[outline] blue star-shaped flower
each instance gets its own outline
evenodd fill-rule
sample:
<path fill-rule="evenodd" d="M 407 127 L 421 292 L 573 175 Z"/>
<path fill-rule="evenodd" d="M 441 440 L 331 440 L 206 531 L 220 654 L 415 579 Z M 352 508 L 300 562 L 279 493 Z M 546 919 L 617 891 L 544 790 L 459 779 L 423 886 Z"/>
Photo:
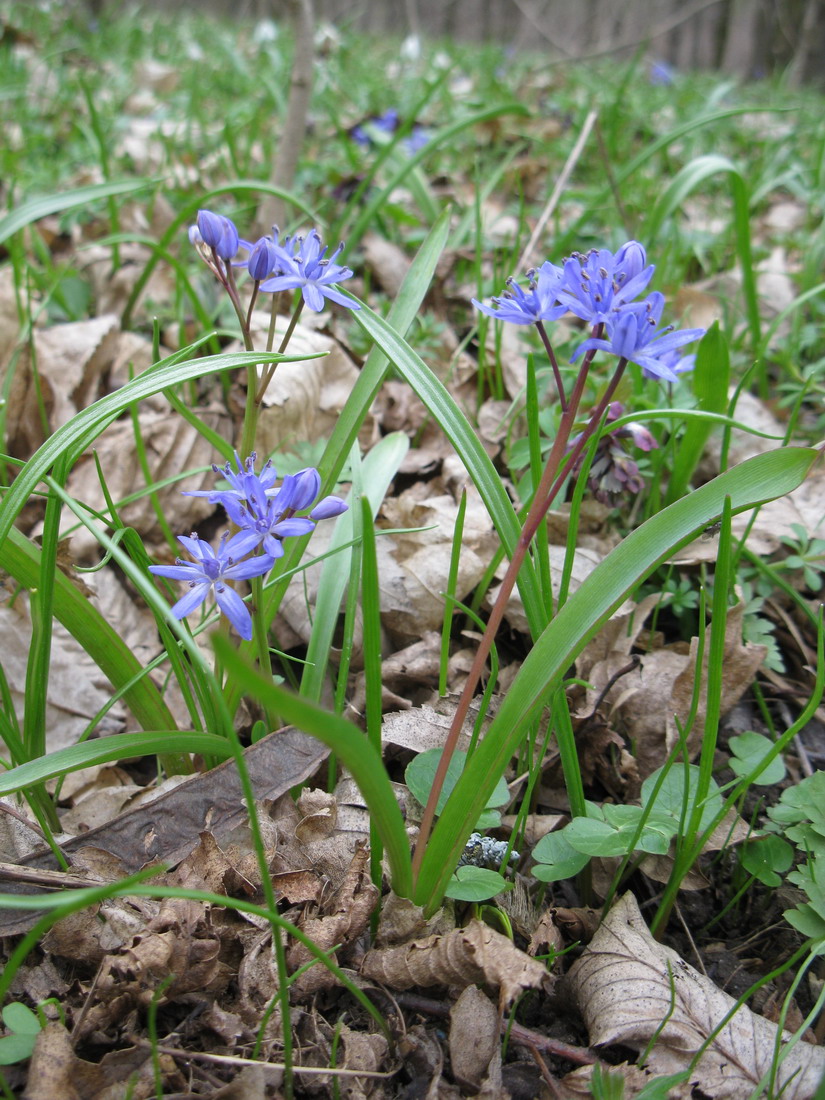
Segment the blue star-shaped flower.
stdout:
<path fill-rule="evenodd" d="M 280 261 L 281 273 L 261 283 L 260 289 L 265 292 L 275 292 L 291 289 L 300 289 L 305 303 L 312 311 L 319 312 L 323 311 L 325 298 L 351 309 L 359 309 L 360 305 L 346 296 L 334 285 L 353 276 L 352 269 L 334 263 L 345 245 L 340 244 L 330 258 L 324 258 L 327 248 L 314 228 L 306 238 L 300 238 L 290 243 L 291 249 L 286 247 L 287 241 L 281 249 Z"/>
<path fill-rule="evenodd" d="M 189 589 L 170 610 L 175 618 L 182 619 L 198 608 L 214 588 L 217 604 L 243 639 L 249 640 L 252 636 L 251 616 L 243 600 L 234 590 L 226 585 L 226 580 L 244 580 L 265 574 L 274 564 L 274 556 L 263 554 L 241 560 L 259 545 L 260 539 L 253 531 L 241 531 L 230 538 L 224 534 L 217 552 L 194 533 L 190 536 L 179 536 L 178 540 L 195 560 L 191 563 L 179 558 L 173 566 L 153 565 L 148 568 L 153 574 L 188 583 Z"/>

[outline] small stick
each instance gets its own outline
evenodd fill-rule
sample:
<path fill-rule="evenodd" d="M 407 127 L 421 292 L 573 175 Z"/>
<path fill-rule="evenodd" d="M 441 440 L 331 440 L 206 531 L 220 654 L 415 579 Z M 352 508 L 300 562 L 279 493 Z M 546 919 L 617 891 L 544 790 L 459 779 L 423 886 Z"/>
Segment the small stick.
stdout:
<path fill-rule="evenodd" d="M 548 201 L 520 258 L 517 269 L 522 270 L 527 268 L 539 238 L 558 203 L 567 185 L 569 179 L 580 157 L 586 142 L 598 116 L 596 111 L 591 110 L 588 114 L 575 144 L 569 155 Z"/>

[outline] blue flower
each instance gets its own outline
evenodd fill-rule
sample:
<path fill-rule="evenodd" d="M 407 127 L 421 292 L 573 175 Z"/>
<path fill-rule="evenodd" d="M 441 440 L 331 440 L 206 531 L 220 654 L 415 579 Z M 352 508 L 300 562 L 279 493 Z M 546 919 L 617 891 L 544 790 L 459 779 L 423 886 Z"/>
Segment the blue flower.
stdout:
<path fill-rule="evenodd" d="M 473 305 L 483 313 L 498 320 L 523 325 L 556 320 L 569 311 L 566 304 L 556 304 L 565 271 L 546 261 L 538 270 L 528 273 L 531 280 L 526 291 L 511 277 L 507 281 L 507 290 L 500 296 L 491 298 L 492 305 L 487 305 L 472 298 Z"/>
<path fill-rule="evenodd" d="M 580 344 L 572 358 L 573 362 L 586 350 L 603 350 L 642 366 L 645 377 L 662 379 L 673 382 L 679 380 L 673 360 L 673 353 L 685 345 L 703 337 L 704 329 L 673 330 L 672 326 L 658 328 L 664 304 L 664 295 L 654 291 L 645 302 L 632 305 L 613 313 L 607 321 L 608 339 L 591 338 Z M 690 369 L 682 365 L 681 370 Z"/>
<path fill-rule="evenodd" d="M 322 312 L 325 297 L 350 309 L 359 309 L 360 305 L 347 297 L 333 285 L 353 276 L 352 270 L 334 263 L 345 246 L 341 243 L 330 258 L 325 258 L 326 248 L 317 232 L 314 228 L 304 240 L 300 238 L 290 243 L 291 248 L 281 248 L 281 274 L 262 283 L 260 289 L 268 293 L 300 288 L 305 303 L 313 311 Z"/>
<path fill-rule="evenodd" d="M 238 231 L 232 220 L 208 210 L 198 210 L 197 223 L 189 232 L 191 242 L 197 244 L 200 240 L 210 249 L 214 250 L 218 257 L 226 261 L 230 260 L 237 254 L 240 243 Z"/>
<path fill-rule="evenodd" d="M 653 265 L 645 266 L 646 258 L 644 246 L 632 240 L 622 246 L 615 254 L 606 249 L 592 251 L 586 255 L 575 254 L 565 261 L 562 285 L 558 295 L 558 301 L 581 319 L 592 324 L 609 323 L 615 311 L 632 302 L 645 290 L 655 270 Z"/>
<path fill-rule="evenodd" d="M 649 66 L 649 80 L 652 85 L 659 85 L 668 86 L 674 84 L 675 80 L 676 70 L 666 61 L 660 60 L 658 61 L 652 61 Z"/>
<path fill-rule="evenodd" d="M 244 241 L 239 242 L 250 250 L 249 258 L 240 266 L 246 266 L 252 279 L 259 282 L 276 273 L 281 272 L 283 249 L 277 242 L 277 230 L 274 230 L 274 237 L 266 236 L 259 238 L 254 245 Z"/>
<path fill-rule="evenodd" d="M 173 566 L 150 566 L 149 571 L 156 575 L 188 583 L 189 591 L 172 607 L 171 612 L 175 618 L 182 619 L 198 608 L 214 587 L 217 604 L 243 639 L 249 640 L 252 636 L 252 625 L 250 613 L 241 597 L 225 583 L 227 579 L 244 580 L 265 574 L 274 565 L 274 557 L 264 553 L 240 561 L 261 542 L 253 532 L 241 531 L 230 538 L 224 534 L 217 552 L 194 533 L 190 536 L 179 536 L 178 540 L 195 560 L 191 563 L 179 558 Z"/>
<path fill-rule="evenodd" d="M 314 530 L 316 521 L 337 516 L 347 509 L 348 505 L 338 497 L 328 495 L 316 503 L 322 480 L 316 468 L 306 468 L 293 475 L 286 476 L 279 488 L 275 487 L 277 475 L 271 460 L 265 463 L 259 475 L 255 473 L 256 454 L 252 453 L 244 464 L 235 453 L 236 471 L 229 462 L 223 467 L 212 466 L 215 472 L 229 482 L 230 490 L 191 491 L 183 494 L 204 497 L 223 506 L 230 520 L 241 530 L 254 534 L 256 540 L 273 559 L 283 557 L 282 539 L 307 534 Z M 311 508 L 309 516 L 297 516 Z"/>

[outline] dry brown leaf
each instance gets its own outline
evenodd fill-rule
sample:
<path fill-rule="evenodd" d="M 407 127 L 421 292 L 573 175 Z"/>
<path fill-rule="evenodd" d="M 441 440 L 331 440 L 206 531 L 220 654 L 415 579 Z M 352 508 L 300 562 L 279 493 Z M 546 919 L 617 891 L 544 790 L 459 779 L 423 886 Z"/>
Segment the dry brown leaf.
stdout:
<path fill-rule="evenodd" d="M 117 346 L 118 320 L 113 314 L 104 314 L 93 319 L 57 325 L 34 332 L 34 348 L 37 367 L 37 379 L 34 375 L 29 347 L 25 346 L 14 368 L 7 409 L 10 453 L 27 459 L 46 437 L 40 414 L 38 387 L 48 418 L 48 426 L 51 431 L 64 424 L 96 398 L 101 377 L 111 364 Z"/>
<path fill-rule="evenodd" d="M 140 416 L 140 431 L 152 481 L 159 481 L 185 470 L 205 468 L 204 472 L 161 487 L 153 496 L 145 495 L 118 510 L 122 522 L 136 529 L 145 541 L 160 543 L 163 537 L 155 508 L 157 503 L 165 515 L 173 518 L 175 533 L 186 534 L 196 529 L 198 523 L 215 512 L 215 505 L 204 498 L 181 495 L 185 492 L 214 489 L 215 477 L 210 467 L 217 457 L 210 443 L 193 427 L 172 410 L 158 411 L 143 409 Z M 109 492 L 116 502 L 146 486 L 139 461 L 134 427 L 131 421 L 118 421 L 110 426 L 96 441 L 95 448 Z M 106 505 L 95 462 L 89 456 L 76 465 L 68 481 L 68 490 L 72 496 L 93 508 L 105 512 Z M 79 560 L 99 554 L 99 547 L 93 536 L 84 528 L 72 537 L 72 551 Z M 207 409 L 198 409 L 201 420 L 220 433 L 225 432 L 228 425 L 225 414 Z M 163 552 L 170 563 L 174 555 L 164 543 Z M 77 525 L 70 513 L 65 524 Z"/>
<path fill-rule="evenodd" d="M 453 1076 L 460 1085 L 471 1088 L 477 1092 L 484 1081 L 492 1078 L 500 1093 L 501 1085 L 501 1064 L 500 1019 L 497 1008 L 482 991 L 473 985 L 466 987 L 450 1010 L 449 1050 Z"/>
<path fill-rule="evenodd" d="M 741 601 L 729 609 L 726 620 L 722 672 L 721 715 L 735 705 L 750 686 L 767 653 L 767 647 L 742 642 L 742 622 L 746 605 Z M 698 638 L 692 638 L 688 666 L 675 678 L 667 722 L 666 749 L 670 753 L 679 741 L 676 716 L 684 720 L 690 711 L 694 692 L 698 651 Z M 698 708 L 688 736 L 688 752 L 691 759 L 698 754 L 702 744 L 707 706 L 707 670 L 713 635 L 713 625 L 711 625 L 705 643 Z"/>
<path fill-rule="evenodd" d="M 55 620 L 52 643 L 46 714 L 47 750 L 51 752 L 75 744 L 91 719 L 111 700 L 112 688 L 95 663 L 63 625 Z M 0 628 L 3 638 L 3 663 L 16 711 L 22 716 L 28 657 L 31 640 L 31 627 L 27 596 L 21 596 L 12 605 L 0 603 Z M 100 732 L 120 732 L 125 726 L 125 713 L 122 706 L 116 704 L 108 713 L 105 725 Z"/>
<path fill-rule="evenodd" d="M 63 1024 L 54 1021 L 46 1024 L 37 1036 L 31 1059 L 25 1093 L 26 1100 L 54 1100 L 59 1097 L 63 1100 L 80 1100 L 81 1095 L 75 1087 L 76 1059 L 69 1034 Z"/>
<path fill-rule="evenodd" d="M 311 327 L 325 323 L 322 315 L 314 315 L 296 326 L 289 343 L 289 355 L 308 356 L 321 353 L 320 357 L 279 364 L 263 400 L 256 438 L 257 449 L 261 454 L 289 451 L 296 443 L 327 438 L 331 433 L 359 375 L 356 365 L 336 341 Z M 257 347 L 265 347 L 270 319 L 268 313 L 254 312 L 252 322 L 253 337 Z M 359 433 L 359 440 L 365 448 L 374 442 L 375 425 L 371 414 L 366 416 Z M 275 347 L 285 335 L 288 318 L 279 317 L 276 324 Z M 242 351 L 242 344 L 229 345 L 225 351 Z"/>
<path fill-rule="evenodd" d="M 410 266 L 410 261 L 405 252 L 398 246 L 373 232 L 364 235 L 361 244 L 365 265 L 373 272 L 381 286 L 391 298 L 397 297 Z"/>
<path fill-rule="evenodd" d="M 333 895 L 325 901 L 320 915 L 306 915 L 299 921 L 299 927 L 318 947 L 328 951 L 338 945 L 345 948 L 364 932 L 379 898 L 378 891 L 369 879 L 369 850 L 366 845 L 359 845 L 344 879 Z M 317 964 L 292 982 L 291 988 L 303 996 L 337 984 L 337 979 L 325 966 Z M 288 952 L 288 964 L 293 971 L 315 957 L 301 942 L 295 942 Z M 332 957 L 337 958 L 337 951 Z"/>
<path fill-rule="evenodd" d="M 645 1067 L 655 1073 L 667 1074 L 686 1069 L 701 1046 L 733 1007 L 736 1001 L 687 964 L 678 954 L 654 940 L 645 924 L 633 895 L 625 894 L 605 918 L 592 941 L 570 971 L 568 979 L 594 1045 L 619 1044 L 641 1051 L 656 1037 Z M 742 1005 L 712 1040 L 683 1091 L 672 1095 L 690 1096 L 699 1090 L 717 1100 L 746 1100 L 773 1062 L 778 1042 L 780 1050 L 789 1036 L 778 1037 L 776 1026 Z M 788 1100 L 803 1100 L 813 1095 L 825 1070 L 825 1050 L 797 1043 L 789 1052 L 779 1068 L 775 1087 Z"/>
<path fill-rule="evenodd" d="M 572 571 L 570 579 L 570 594 L 574 593 L 600 562 L 603 556 L 594 550 L 579 547 L 575 550 Z M 523 608 L 523 604 L 516 588 L 508 600 L 506 618 L 513 628 L 524 633 L 529 633 L 529 624 Z M 556 591 L 560 582 L 566 556 L 565 547 L 552 545 L 549 548 L 551 578 Z M 483 606 L 489 610 L 492 606 L 500 589 L 500 585 L 496 584 L 488 589 Z M 508 564 L 505 560 L 496 572 L 496 577 L 502 580 Z"/>
<path fill-rule="evenodd" d="M 501 1005 L 509 1004 L 521 991 L 529 988 L 550 989 L 554 981 L 544 966 L 518 949 L 509 939 L 478 920 L 473 920 L 467 927 L 395 947 L 377 948 L 368 952 L 362 963 L 362 975 L 397 989 L 406 989 L 418 986 L 465 986 L 477 983 L 499 988 Z"/>
<path fill-rule="evenodd" d="M 188 777 L 172 790 L 149 803 L 127 811 L 105 826 L 66 842 L 62 849 L 69 858 L 80 849 L 94 844 L 122 859 L 126 873 L 131 873 L 151 862 L 179 863 L 195 848 L 204 829 L 209 829 L 220 843 L 240 827 L 247 827 L 248 817 L 235 763 L 230 760 L 202 775 Z M 277 798 L 313 774 L 328 755 L 328 750 L 313 739 L 290 727 L 269 735 L 245 750 L 245 757 L 256 798 Z M 25 930 L 38 919 L 40 913 L 0 910 L 0 934 L 11 935 Z M 42 850 L 20 862 L 26 866 L 50 868 L 56 866 L 53 854 Z M 6 887 L 7 892 L 32 893 L 31 889 L 10 882 Z"/>

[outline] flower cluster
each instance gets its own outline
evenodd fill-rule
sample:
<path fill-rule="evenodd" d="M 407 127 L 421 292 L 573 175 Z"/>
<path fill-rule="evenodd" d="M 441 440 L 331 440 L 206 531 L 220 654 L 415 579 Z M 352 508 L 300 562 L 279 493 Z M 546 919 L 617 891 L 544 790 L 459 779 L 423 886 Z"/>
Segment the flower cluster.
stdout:
<path fill-rule="evenodd" d="M 641 366 L 645 376 L 674 382 L 683 371 L 691 369 L 694 357 L 682 357 L 679 349 L 704 335 L 703 329 L 674 330 L 670 327 L 659 327 L 665 299 L 658 291 L 639 299 L 649 284 L 655 269 L 653 265 L 647 265 L 645 249 L 638 242 L 629 241 L 614 253 L 606 249 L 592 251 L 586 255 L 574 254 L 559 267 L 548 262 L 528 273 L 529 284 L 526 290 L 510 279 L 505 292 L 487 305 L 474 299 L 473 304 L 482 312 L 499 320 L 520 324 L 540 324 L 557 320 L 568 312 L 595 327 L 593 335 L 576 349 L 573 361 L 586 351 L 603 350 Z"/>
<path fill-rule="evenodd" d="M 324 307 L 324 298 L 351 309 L 359 309 L 360 305 L 337 289 L 336 285 L 353 276 L 352 270 L 335 262 L 344 247 L 343 243 L 327 258 L 327 249 L 316 229 L 312 229 L 307 236 L 286 237 L 280 242 L 277 226 L 271 236 L 263 236 L 253 243 L 240 237 L 237 228 L 230 219 L 208 210 L 199 210 L 196 224 L 189 229 L 189 239 L 219 279 L 225 284 L 227 277 L 225 265 L 247 269 L 257 288 L 264 292 L 300 289 L 304 303 L 313 311 L 320 312 Z M 240 248 L 248 253 L 247 259 L 236 260 Z"/>
<path fill-rule="evenodd" d="M 641 451 L 648 452 L 659 445 L 649 430 L 640 423 L 632 422 L 616 428 L 609 428 L 610 424 L 624 415 L 624 407 L 618 402 L 613 402 L 608 407 L 606 415 L 606 427 L 598 440 L 588 476 L 588 485 L 597 500 L 604 504 L 613 504 L 619 496 L 626 493 L 637 494 L 644 489 L 644 482 L 637 463 L 625 449 L 625 444 L 630 443 Z M 582 463 L 581 457 L 573 466 L 573 476 L 577 475 Z M 570 440 L 568 450 L 572 449 L 579 437 Z"/>
<path fill-rule="evenodd" d="M 196 535 L 179 536 L 179 540 L 195 561 L 189 562 L 179 558 L 174 565 L 149 566 L 149 570 L 156 575 L 187 582 L 189 591 L 172 607 L 172 614 L 180 620 L 199 607 L 214 587 L 216 603 L 242 637 L 248 640 L 252 635 L 252 623 L 249 611 L 240 596 L 225 584 L 226 580 L 244 580 L 265 575 L 284 553 L 283 538 L 308 534 L 319 520 L 335 517 L 345 511 L 349 505 L 336 496 L 327 496 L 317 501 L 321 480 L 317 469 L 308 468 L 284 477 L 280 486 L 276 488 L 277 474 L 271 461 L 266 462 L 259 475 L 255 471 L 256 456 L 254 452 L 244 463 L 235 453 L 235 469 L 229 461 L 224 467 L 213 466 L 214 472 L 227 482 L 230 488 L 188 492 L 183 495 L 206 497 L 210 502 L 221 504 L 238 531 L 231 537 L 224 535 L 216 552 Z"/>
<path fill-rule="evenodd" d="M 398 111 L 391 106 L 380 115 L 372 115 L 350 128 L 348 132 L 352 140 L 363 147 L 368 148 L 380 143 L 382 135 L 392 136 L 401 126 L 401 120 Z M 426 145 L 430 138 L 430 131 L 416 120 L 402 144 L 410 156 Z"/>

